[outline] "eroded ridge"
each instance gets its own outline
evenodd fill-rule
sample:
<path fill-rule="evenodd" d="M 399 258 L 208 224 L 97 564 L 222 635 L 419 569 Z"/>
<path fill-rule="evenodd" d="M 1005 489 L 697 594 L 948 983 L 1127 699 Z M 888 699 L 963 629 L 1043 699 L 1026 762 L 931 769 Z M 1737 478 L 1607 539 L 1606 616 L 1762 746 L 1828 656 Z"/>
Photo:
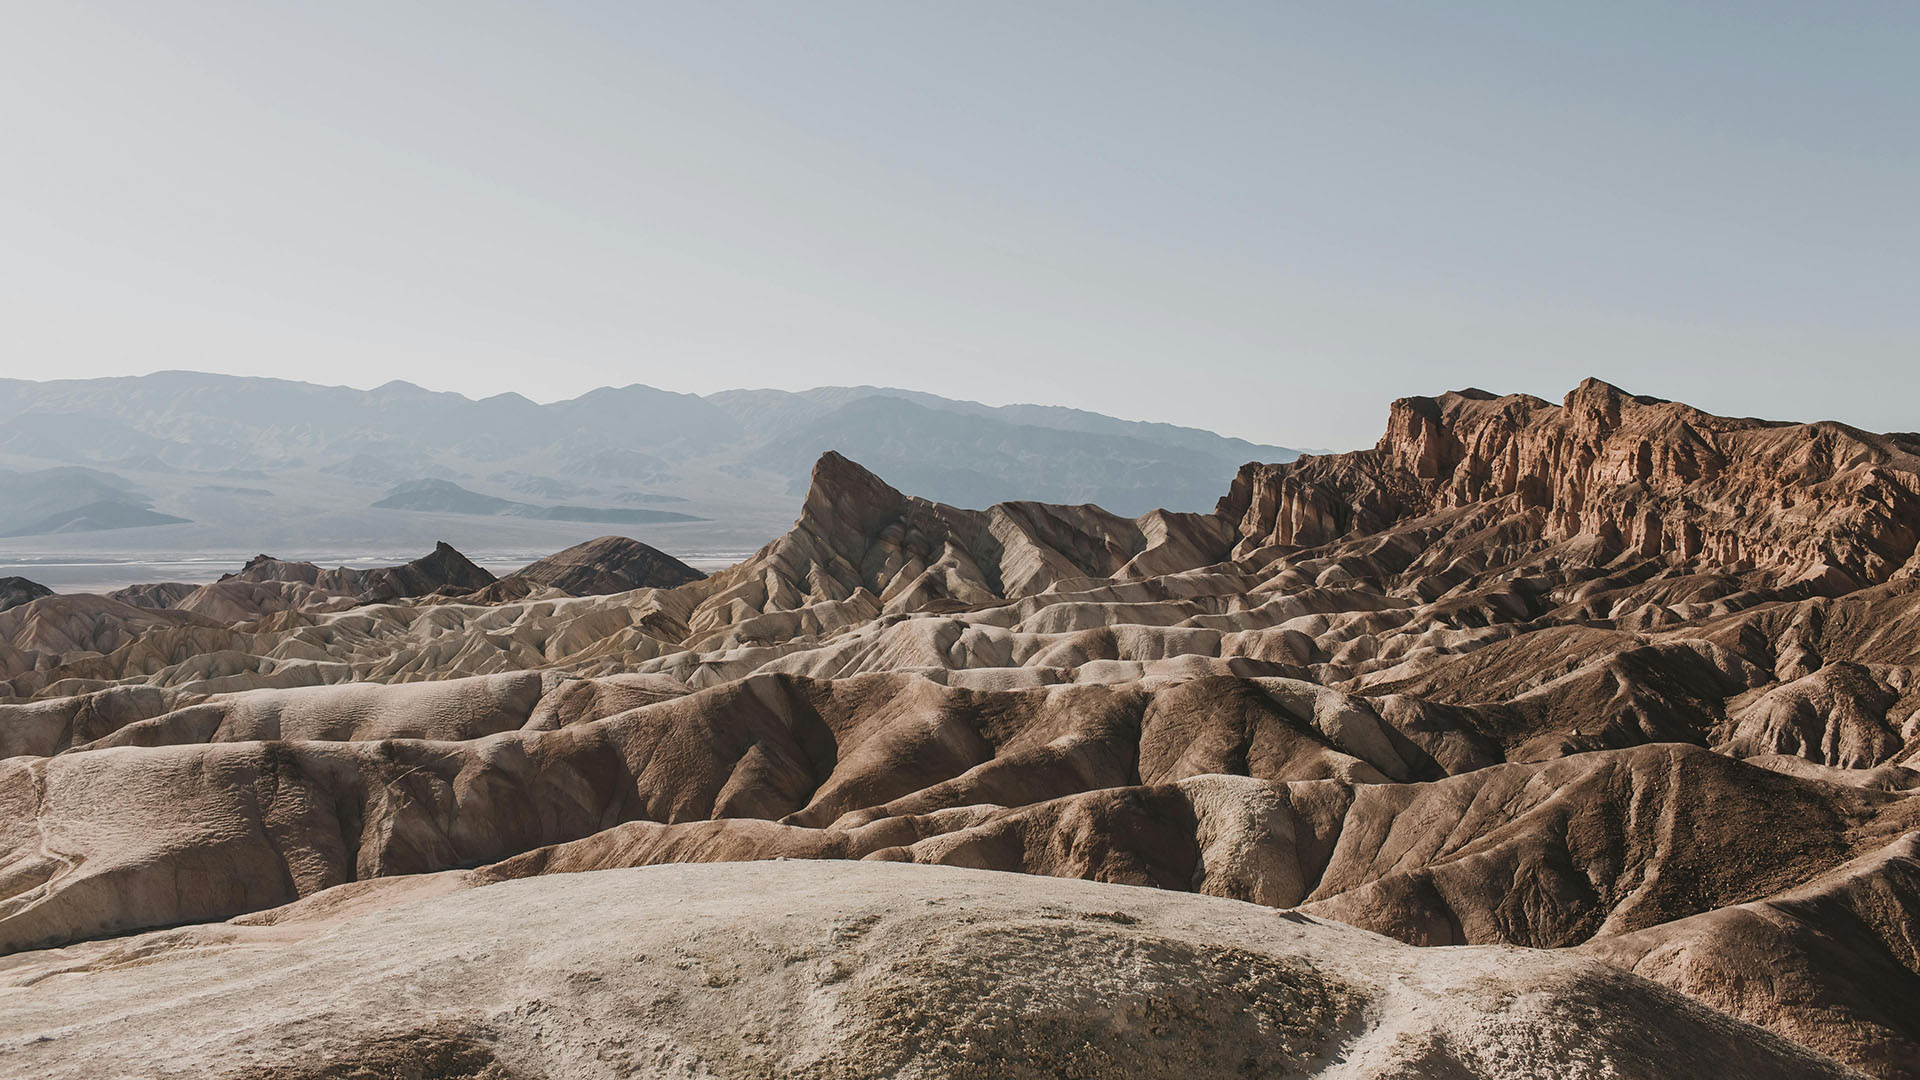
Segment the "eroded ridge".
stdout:
<path fill-rule="evenodd" d="M 1419 946 L 1526 946 L 1554 1009 L 1580 1009 L 1605 1032 L 1609 1008 L 1675 1007 L 1630 971 L 1687 996 L 1718 1029 L 1607 1035 L 1606 1060 L 1633 1062 L 1674 1040 L 1746 1046 L 1754 1076 L 1799 1052 L 1742 1022 L 1878 1077 L 1920 1077 L 1920 554 L 1920 437 L 1714 416 L 1587 381 L 1560 403 L 1474 391 L 1398 401 L 1375 449 L 1244 468 L 1212 516 L 1014 502 L 971 511 L 907 496 L 837 453 L 822 457 L 794 528 L 744 562 L 705 578 L 642 544 L 597 540 L 496 581 L 449 548 L 389 571 L 331 571 L 268 559 L 201 591 L 147 585 L 107 598 L 10 590 L 0 632 L 0 947 L 17 953 L 12 1001 L 31 1002 L 62 945 L 87 958 L 183 940 L 188 953 L 336 914 L 372 944 L 390 932 L 379 913 L 412 896 L 405 918 L 494 920 L 529 895 L 577 909 L 603 870 L 791 859 L 911 891 L 912 865 L 1001 870 L 1195 893 L 1287 911 L 1334 934 L 1331 919 Z M 1182 990 L 1145 1031 L 1188 1029 L 1267 995 L 1325 1023 L 1231 1033 L 1264 1067 L 1333 1076 L 1340 1054 L 1417 1074 L 1524 1075 L 1475 1052 L 1452 1021 L 1384 1041 L 1374 977 L 1271 967 L 1252 944 L 1109 942 L 1133 924 L 1020 922 L 1070 967 L 1081 948 L 1122 949 L 1144 973 L 1186 966 L 1239 1005 Z M 918 1062 L 933 1032 L 985 1019 L 911 1014 L 903 988 L 958 977 L 985 945 L 958 934 L 952 952 L 849 969 L 870 1046 L 770 1042 L 765 1061 L 859 1076 L 855 1062 Z M 371 1062 L 409 1032 L 472 1075 L 542 1075 L 499 1023 L 435 1012 L 362 1039 Z M 1362 936 L 1394 970 L 1427 971 L 1427 955 Z M 1010 1001 L 1084 1024 L 1084 1009 L 1012 989 Z M 650 1055 L 712 1055 L 651 1029 Z M 1603 1059 L 1541 1044 L 1566 1076 Z M 737 955 L 711 977 L 763 978 Z M 228 929 L 159 930 L 238 917 Z M 982 1042 L 981 1053 L 1053 1053 Z"/>

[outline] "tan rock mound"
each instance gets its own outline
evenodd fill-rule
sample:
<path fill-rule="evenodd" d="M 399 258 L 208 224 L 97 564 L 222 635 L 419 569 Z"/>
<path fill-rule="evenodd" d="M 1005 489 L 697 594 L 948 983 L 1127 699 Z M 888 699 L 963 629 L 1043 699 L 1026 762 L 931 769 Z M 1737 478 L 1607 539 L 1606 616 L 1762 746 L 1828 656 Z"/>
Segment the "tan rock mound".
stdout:
<path fill-rule="evenodd" d="M 657 549 L 625 536 L 603 536 L 538 560 L 471 595 L 472 602 L 493 603 L 525 597 L 549 588 L 567 596 L 590 596 L 620 593 L 642 588 L 670 588 L 703 579 L 706 575 Z"/>
<path fill-rule="evenodd" d="M 165 609 L 174 607 L 196 590 L 198 586 L 180 582 L 161 582 L 134 585 L 108 593 L 108 598 L 139 607 Z"/>
<path fill-rule="evenodd" d="M 458 884 L 313 902 L 265 925 L 195 927 L 12 960 L 0 972 L 0 1075 L 51 1079 L 108 1075 L 307 1078 L 360 1076 L 629 1077 L 1241 1077 L 1667 1078 L 1762 1080 L 1851 1076 L 1843 1067 L 1624 972 L 1573 955 L 1500 949 L 1422 951 L 1351 929 L 1230 901 L 1083 883 L 935 868 L 789 862 L 569 875 L 460 891 Z"/>

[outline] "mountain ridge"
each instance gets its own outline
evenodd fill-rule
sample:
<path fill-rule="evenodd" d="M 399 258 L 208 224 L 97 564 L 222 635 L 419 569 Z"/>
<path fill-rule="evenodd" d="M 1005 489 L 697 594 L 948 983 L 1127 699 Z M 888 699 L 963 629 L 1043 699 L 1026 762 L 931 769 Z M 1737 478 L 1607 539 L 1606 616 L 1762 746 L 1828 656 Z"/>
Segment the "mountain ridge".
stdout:
<path fill-rule="evenodd" d="M 579 896 L 595 874 L 680 863 L 888 863 L 897 874 L 962 866 L 1199 894 L 1266 908 L 1285 923 L 1341 922 L 1414 946 L 1500 946 L 1597 965 L 1594 978 L 1640 977 L 1882 1080 L 1920 1079 L 1920 880 L 1913 843 L 1920 834 L 1920 490 L 1907 437 L 1715 416 L 1592 381 L 1555 403 L 1475 390 L 1396 401 L 1373 449 L 1242 467 L 1210 513 L 1155 510 L 1129 518 L 1093 506 L 1012 500 L 973 510 L 910 494 L 843 454 L 820 454 L 790 527 L 735 565 L 698 580 L 581 597 L 489 585 L 271 607 L 220 618 L 81 595 L 42 596 L 0 614 L 0 901 L 0 946 L 33 972 L 102 933 L 206 936 L 369 904 L 367 927 L 382 926 L 383 899 L 459 892 L 476 913 L 495 910 L 516 883 Z M 616 544 L 553 558 L 610 570 L 641 551 Z M 1635 1024 L 1594 1004 L 1588 1023 Z M 1591 1001 L 1562 986 L 1542 1006 Z"/>
<path fill-rule="evenodd" d="M 447 537 L 470 549 L 549 550 L 594 538 L 593 523 L 644 527 L 647 542 L 685 552 L 749 549 L 780 533 L 820 452 L 838 449 L 869 459 L 937 501 L 981 507 L 1010 499 L 1099 503 L 1130 517 L 1156 507 L 1203 511 L 1244 460 L 1283 460 L 1294 453 L 1190 429 L 1041 406 L 993 407 L 882 387 L 725 391 L 702 397 L 631 383 L 541 405 L 515 393 L 476 399 L 395 381 L 369 391 L 294 381 L 173 371 L 117 379 L 0 382 L 0 468 L 87 467 L 112 488 L 87 501 L 72 497 L 0 533 L 68 530 L 71 550 L 289 550 L 325 535 L 381 552 Z M 522 495 L 551 491 L 566 505 L 528 507 Z M 676 502 L 676 512 L 618 510 L 623 505 Z M 414 520 L 376 511 L 398 504 L 422 515 Z M 440 497 L 420 488 L 454 486 L 470 495 Z M 462 520 L 512 514 L 515 522 Z M 162 534 L 142 530 L 162 523 L 180 526 Z"/>

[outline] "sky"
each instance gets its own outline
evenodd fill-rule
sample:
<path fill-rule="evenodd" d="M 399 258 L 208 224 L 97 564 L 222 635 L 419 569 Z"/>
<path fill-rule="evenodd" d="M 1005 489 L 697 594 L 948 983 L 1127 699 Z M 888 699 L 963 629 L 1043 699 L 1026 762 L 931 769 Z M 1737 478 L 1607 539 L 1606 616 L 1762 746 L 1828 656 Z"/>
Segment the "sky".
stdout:
<path fill-rule="evenodd" d="M 395 378 L 478 397 L 511 390 L 545 402 L 634 381 L 679 391 L 872 383 L 983 401 L 1059 404 L 1207 428 L 1265 443 L 1339 450 L 1374 443 L 1392 398 L 1469 386 L 1557 398 L 1587 375 L 1723 413 L 1920 429 L 1920 3 L 1241 3 L 613 2 L 0 0 L 0 376 L 62 379 L 183 368 L 371 387 Z"/>

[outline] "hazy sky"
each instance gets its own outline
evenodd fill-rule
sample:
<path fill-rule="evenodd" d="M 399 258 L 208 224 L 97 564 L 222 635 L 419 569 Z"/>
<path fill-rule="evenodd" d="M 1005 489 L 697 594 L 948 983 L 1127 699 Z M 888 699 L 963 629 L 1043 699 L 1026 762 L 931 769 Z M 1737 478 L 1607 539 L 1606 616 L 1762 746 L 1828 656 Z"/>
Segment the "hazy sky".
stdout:
<path fill-rule="evenodd" d="M 1390 398 L 1470 385 L 1558 397 L 1586 374 L 1723 412 L 1920 429 L 1920 3 L 1831 3 L 1077 3 L 347 2 L 0 0 L 0 374 L 42 379 L 188 368 L 371 386 L 395 377 L 476 396 L 512 389 L 543 401 L 635 381 L 677 390 L 879 382 L 997 403 L 1032 400 L 1202 426 L 1270 443 L 1346 448 L 1376 439 Z"/>

